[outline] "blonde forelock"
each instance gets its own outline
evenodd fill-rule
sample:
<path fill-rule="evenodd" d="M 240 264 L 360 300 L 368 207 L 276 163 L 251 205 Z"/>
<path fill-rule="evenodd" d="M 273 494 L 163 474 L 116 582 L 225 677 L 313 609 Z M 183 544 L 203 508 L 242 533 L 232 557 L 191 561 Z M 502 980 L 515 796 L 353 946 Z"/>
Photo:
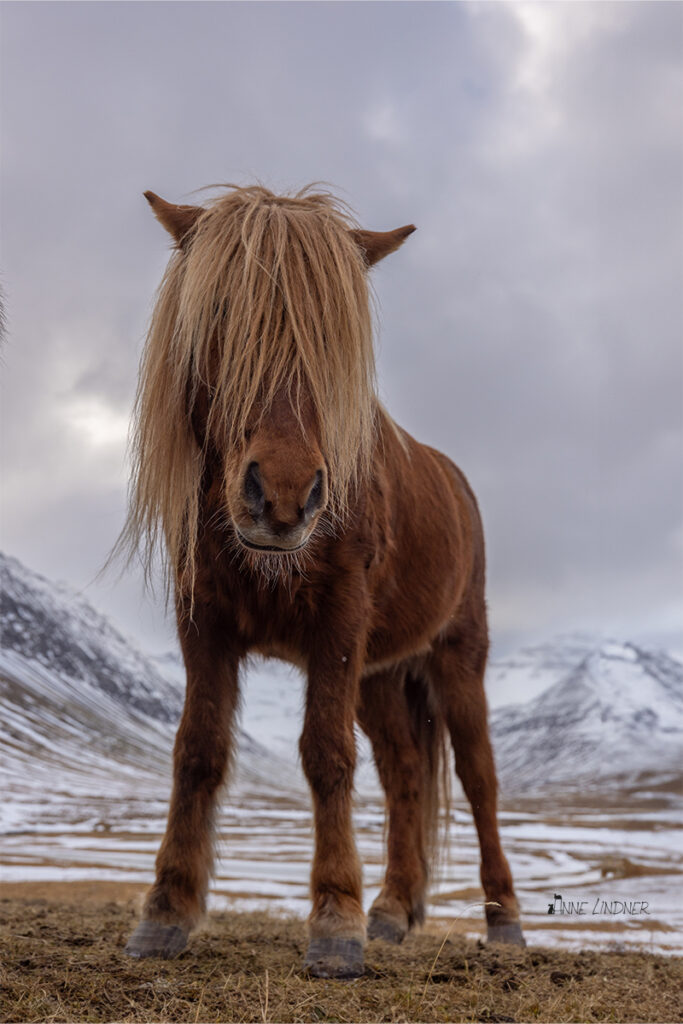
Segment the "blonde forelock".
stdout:
<path fill-rule="evenodd" d="M 192 589 L 199 527 L 201 483 L 206 457 L 192 430 L 190 412 L 200 389 L 210 389 L 208 436 L 222 439 L 227 451 L 239 446 L 254 415 L 266 417 L 274 396 L 288 390 L 294 409 L 300 412 L 302 399 L 309 401 L 319 428 L 321 448 L 329 468 L 331 515 L 343 521 L 352 490 L 368 475 L 377 411 L 371 313 L 365 261 L 349 233 L 356 226 L 345 207 L 329 193 L 307 189 L 294 195 L 277 196 L 263 187 L 229 188 L 202 210 L 190 237 L 172 256 L 159 290 L 142 359 L 132 435 L 133 469 L 128 520 L 120 542 L 131 551 L 140 549 L 148 572 L 157 549 L 164 555 L 167 584 L 178 578 L 182 587 Z"/>

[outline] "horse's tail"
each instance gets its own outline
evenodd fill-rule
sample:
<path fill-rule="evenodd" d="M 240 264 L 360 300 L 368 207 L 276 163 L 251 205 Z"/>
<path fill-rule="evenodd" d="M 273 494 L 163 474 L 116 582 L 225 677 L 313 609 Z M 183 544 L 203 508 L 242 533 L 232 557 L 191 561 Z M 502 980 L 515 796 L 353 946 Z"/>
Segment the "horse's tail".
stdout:
<path fill-rule="evenodd" d="M 450 748 L 444 717 L 432 696 L 427 681 L 421 676 L 408 673 L 405 680 L 405 693 L 413 728 L 413 732 L 421 757 L 423 776 L 423 830 L 427 873 L 429 878 L 433 878 L 441 865 L 440 855 L 445 845 L 441 840 L 447 839 L 451 800 Z"/>

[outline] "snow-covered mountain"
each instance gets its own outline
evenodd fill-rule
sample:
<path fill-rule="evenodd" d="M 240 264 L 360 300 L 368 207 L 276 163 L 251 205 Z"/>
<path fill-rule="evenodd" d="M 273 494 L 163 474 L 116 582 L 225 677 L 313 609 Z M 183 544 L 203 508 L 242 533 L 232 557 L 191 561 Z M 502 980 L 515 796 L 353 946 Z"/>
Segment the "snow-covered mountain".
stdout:
<path fill-rule="evenodd" d="M 175 730 L 183 706 L 184 680 L 177 670 L 165 672 L 165 661 L 144 656 L 83 598 L 64 585 L 53 583 L 0 553 L 0 770 L 12 783 L 13 788 L 43 784 L 69 792 L 99 784 L 112 788 L 170 781 L 170 759 Z M 273 773 L 279 762 L 260 744 L 240 732 L 237 768 L 243 780 Z"/>
<path fill-rule="evenodd" d="M 505 656 L 500 656 L 489 661 L 486 677 L 487 700 L 491 709 L 514 704 L 525 704 L 565 678 L 580 663 L 598 649 L 606 639 L 596 634 L 584 633 L 572 633 L 564 635 L 555 636 L 548 640 L 520 648 Z"/>
<path fill-rule="evenodd" d="M 517 685 L 527 680 L 551 683 L 542 693 L 525 703 L 495 708 L 491 715 L 491 731 L 504 792 L 525 792 L 547 787 L 593 789 L 627 786 L 675 785 L 683 780 L 683 665 L 667 655 L 628 643 L 594 641 L 578 635 L 534 648 L 491 668 L 497 688 L 508 686 L 512 698 Z"/>
<path fill-rule="evenodd" d="M 105 694 L 121 706 L 161 722 L 177 723 L 182 707 L 182 688 L 162 676 L 151 660 L 143 655 L 82 597 L 64 584 L 54 583 L 28 569 L 17 560 L 0 554 L 0 645 L 4 652 L 14 652 L 22 658 L 38 664 L 75 684 L 83 683 Z"/>

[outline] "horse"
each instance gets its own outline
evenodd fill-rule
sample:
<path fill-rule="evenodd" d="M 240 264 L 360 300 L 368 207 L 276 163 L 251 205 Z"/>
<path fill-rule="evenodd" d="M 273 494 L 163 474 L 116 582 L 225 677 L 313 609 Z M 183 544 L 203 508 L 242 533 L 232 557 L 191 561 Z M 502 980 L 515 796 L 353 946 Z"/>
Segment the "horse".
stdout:
<path fill-rule="evenodd" d="M 174 606 L 187 679 L 185 702 L 174 745 L 172 793 L 167 825 L 140 923 L 125 946 L 131 957 L 176 956 L 202 917 L 212 867 L 214 814 L 233 754 L 240 666 L 249 655 L 275 656 L 300 667 L 308 678 L 299 757 L 312 794 L 315 842 L 305 970 L 314 977 L 350 978 L 362 975 L 366 939 L 398 943 L 422 920 L 439 810 L 440 775 L 452 744 L 457 775 L 470 802 L 479 839 L 488 940 L 524 945 L 519 908 L 497 827 L 497 779 L 489 738 L 483 681 L 488 649 L 483 532 L 477 502 L 462 472 L 445 455 L 416 441 L 393 421 L 377 397 L 369 268 L 402 245 L 415 226 L 380 232 L 361 229 L 346 205 L 320 186 L 280 196 L 261 186 L 228 186 L 202 206 L 171 204 L 150 191 L 144 196 L 175 245 L 154 305 L 140 369 L 132 436 L 132 471 L 128 516 L 119 544 L 141 557 L 148 572 L 161 552 L 167 592 Z M 352 829 L 356 721 L 368 736 L 385 795 L 388 818 L 386 875 L 365 920 L 360 866 Z"/>

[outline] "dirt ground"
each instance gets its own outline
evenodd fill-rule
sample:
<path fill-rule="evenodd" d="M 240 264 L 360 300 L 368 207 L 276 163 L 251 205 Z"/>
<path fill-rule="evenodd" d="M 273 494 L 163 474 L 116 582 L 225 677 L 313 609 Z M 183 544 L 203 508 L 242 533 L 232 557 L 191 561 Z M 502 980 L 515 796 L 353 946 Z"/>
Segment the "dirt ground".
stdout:
<path fill-rule="evenodd" d="M 133 961 L 123 955 L 123 946 L 139 915 L 140 897 L 136 887 L 125 890 L 85 884 L 55 896 L 49 886 L 29 892 L 5 889 L 0 900 L 0 1019 L 4 1021 L 124 1021 L 357 1022 L 683 1021 L 683 963 L 678 959 L 642 953 L 561 952 L 532 947 L 524 951 L 485 946 L 449 932 L 414 934 L 396 949 L 375 941 L 367 946 L 365 976 L 350 983 L 308 979 L 300 969 L 306 944 L 305 923 L 257 914 L 212 913 L 177 961 Z"/>

